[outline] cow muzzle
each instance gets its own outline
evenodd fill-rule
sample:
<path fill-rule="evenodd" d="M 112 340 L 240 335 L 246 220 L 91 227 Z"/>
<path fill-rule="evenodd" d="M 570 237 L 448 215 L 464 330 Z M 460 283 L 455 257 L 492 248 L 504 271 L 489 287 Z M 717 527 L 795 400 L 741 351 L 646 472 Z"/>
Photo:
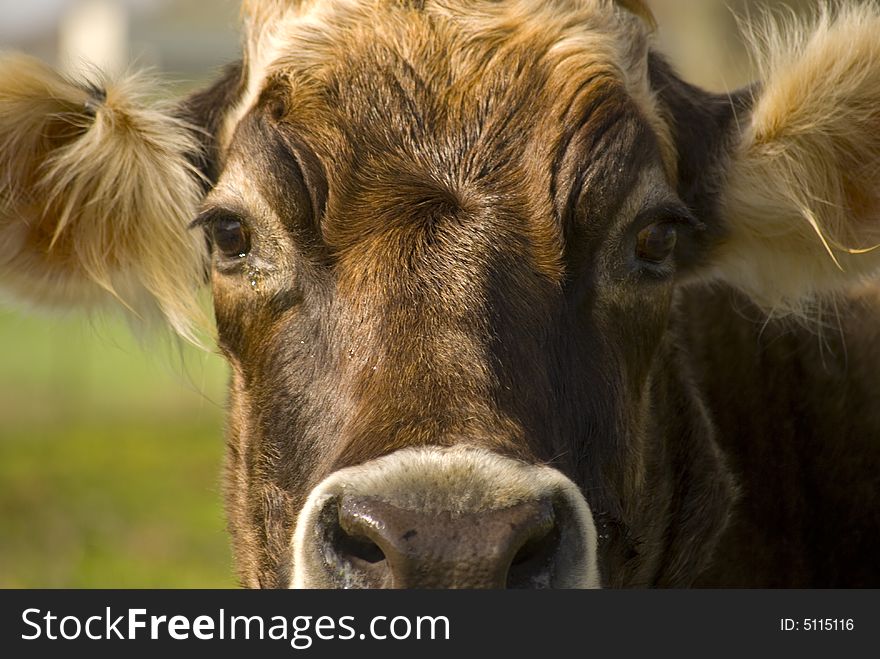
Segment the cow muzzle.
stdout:
<path fill-rule="evenodd" d="M 405 449 L 359 466 L 335 472 L 312 491 L 297 520 L 293 542 L 293 587 L 306 588 L 582 588 L 599 586 L 596 552 L 596 533 L 590 509 L 576 485 L 558 471 L 545 466 L 529 465 L 475 447 Z"/>

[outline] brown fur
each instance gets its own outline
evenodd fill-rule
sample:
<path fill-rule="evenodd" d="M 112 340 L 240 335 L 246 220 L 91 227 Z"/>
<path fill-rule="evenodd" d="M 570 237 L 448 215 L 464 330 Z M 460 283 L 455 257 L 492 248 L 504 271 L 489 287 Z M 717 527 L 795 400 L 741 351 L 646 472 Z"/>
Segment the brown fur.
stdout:
<path fill-rule="evenodd" d="M 49 305 L 94 303 L 108 294 L 142 316 L 157 306 L 180 335 L 197 342 L 194 329 L 202 315 L 195 296 L 205 276 L 200 237 L 182 230 L 193 216 L 201 195 L 198 175 L 187 158 L 198 151 L 192 129 L 171 114 L 169 107 L 145 107 L 145 95 L 149 89 L 144 80 L 133 77 L 111 84 L 101 81 L 76 83 L 62 78 L 34 59 L 8 54 L 0 59 L 0 270 L 5 290 L 34 303 Z"/>
<path fill-rule="evenodd" d="M 845 272 L 833 268 L 817 232 L 849 245 L 871 245 L 880 150 L 873 127 L 879 100 L 876 8 L 843 10 L 804 37 L 769 49 L 766 81 L 731 97 L 712 95 L 685 84 L 650 48 L 650 19 L 640 1 L 577 0 L 489 2 L 316 0 L 311 2 L 245 2 L 245 65 L 190 105 L 186 117 L 207 129 L 201 157 L 166 141 L 143 189 L 125 191 L 123 214 L 102 210 L 93 218 L 103 229 L 186 236 L 183 195 L 165 222 L 125 223 L 134 200 L 158 203 L 156 176 L 170 177 L 177 192 L 199 185 L 193 166 L 215 183 L 203 203 L 202 225 L 235 218 L 249 231 L 251 249 L 243 258 L 214 253 L 212 283 L 220 347 L 232 366 L 226 488 L 227 510 L 242 582 L 249 586 L 289 586 L 295 572 L 291 544 L 298 516 L 322 482 L 345 488 L 341 474 L 376 475 L 398 455 L 475 454 L 554 468 L 578 486 L 596 522 L 601 583 L 610 586 L 763 585 L 876 585 L 878 454 L 870 441 L 879 426 L 870 410 L 875 360 L 873 312 L 842 300 L 841 325 L 861 366 L 849 372 L 836 350 L 829 374 L 822 370 L 809 333 L 771 321 L 765 331 L 783 345 L 765 346 L 752 304 L 715 282 L 729 282 L 765 306 L 795 307 L 814 291 L 837 290 L 873 269 L 874 256 L 837 253 Z M 26 84 L 0 85 L 0 135 L 16 146 L 3 168 L 33 174 L 99 126 L 82 109 L 90 93 L 32 68 Z M 22 148 L 9 107 L 35 111 L 26 120 L 55 126 L 56 101 L 30 89 L 46 78 L 80 122 L 61 124 L 52 143 Z M 637 234 L 648 225 L 675 221 L 676 251 L 660 265 L 636 257 Z M 122 251 L 114 240 L 107 267 L 124 265 L 164 295 L 167 274 L 156 259 Z M 41 208 L 50 230 L 33 232 L 36 241 L 78 225 L 55 195 Z M 8 174 L 4 211 L 40 183 Z M 0 230 L 28 231 L 37 224 L 3 215 Z M 781 515 L 766 505 L 789 499 L 809 502 Z M 144 153 L 154 153 L 151 130 L 136 130 Z M 101 149 L 128 153 L 118 134 Z M 159 125 L 183 130 L 181 123 L 150 113 Z M 141 117 L 108 103 L 110 117 Z M 845 458 L 846 447 L 858 446 L 859 460 Z M 829 405 L 827 391 L 846 390 Z M 86 176 L 80 165 L 64 175 Z"/>
<path fill-rule="evenodd" d="M 706 111 L 702 142 L 685 134 L 689 116 L 675 116 L 689 103 L 717 103 L 698 94 L 673 98 L 664 86 L 658 99 L 649 87 L 641 29 L 599 3 L 481 6 L 480 13 L 441 4 L 406 9 L 394 3 L 369 4 L 322 3 L 273 20 L 250 49 L 251 92 L 228 119 L 237 126 L 229 174 L 209 201 L 223 206 L 237 191 L 271 213 L 253 219 L 265 235 L 278 236 L 279 250 L 261 253 L 278 268 L 257 280 L 256 297 L 227 276 L 215 277 L 215 298 L 225 350 L 242 371 L 240 423 L 248 422 L 252 458 L 239 463 L 250 491 L 246 506 L 229 510 L 236 535 L 266 528 L 266 540 L 240 558 L 243 573 L 265 585 L 289 580 L 289 522 L 272 522 L 280 510 L 298 511 L 312 487 L 337 468 L 362 464 L 403 447 L 473 443 L 528 461 L 548 461 L 581 484 L 600 524 L 602 571 L 607 585 L 679 585 L 692 582 L 711 562 L 713 543 L 721 541 L 738 485 L 716 436 L 736 455 L 728 432 L 694 390 L 687 357 L 666 339 L 656 343 L 670 296 L 614 283 L 614 235 L 637 211 L 639 200 L 663 189 L 662 170 L 707 224 L 681 256 L 682 274 L 706 259 L 704 241 L 727 235 L 727 250 L 745 229 L 729 196 L 719 205 L 715 174 L 725 168 L 738 125 L 732 111 L 749 111 L 745 95 Z M 317 218 L 291 211 L 307 205 L 279 181 L 252 186 L 247 171 L 273 172 L 284 149 L 292 150 L 301 175 L 327 204 Z M 296 267 L 276 264 L 288 248 L 301 251 Z M 677 333 L 690 322 L 676 313 L 667 320 Z M 586 296 L 576 314 L 567 310 L 568 299 Z M 605 383 L 601 394 L 580 387 L 596 380 Z M 631 176 L 616 180 L 617 161 Z M 591 192 L 585 200 L 578 196 L 581 180 Z M 735 271 L 721 271 L 740 286 Z M 661 83 L 680 89 L 673 76 Z M 505 248 L 490 260 L 495 243 Z M 761 93 L 773 94 L 772 78 Z M 568 36 L 568 24 L 583 31 Z M 632 153 L 654 154 L 634 161 Z"/>

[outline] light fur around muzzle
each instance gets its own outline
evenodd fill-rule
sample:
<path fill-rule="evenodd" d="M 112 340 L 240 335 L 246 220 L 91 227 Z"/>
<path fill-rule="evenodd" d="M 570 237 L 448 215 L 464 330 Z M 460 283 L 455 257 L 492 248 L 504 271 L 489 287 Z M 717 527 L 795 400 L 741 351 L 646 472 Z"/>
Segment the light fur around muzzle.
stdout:
<path fill-rule="evenodd" d="M 543 497 L 564 502 L 574 518 L 571 533 L 578 533 L 579 538 L 563 538 L 563 542 L 580 541 L 587 550 L 576 561 L 558 568 L 562 576 L 557 586 L 564 588 L 599 588 L 600 584 L 596 553 L 597 537 L 593 517 L 588 504 L 574 483 L 557 470 L 544 466 L 526 464 L 479 448 L 461 446 L 450 448 L 427 448 L 405 449 L 358 466 L 335 472 L 313 489 L 297 519 L 292 547 L 294 565 L 292 588 L 322 588 L 335 587 L 327 577 L 328 563 L 317 527 L 321 511 L 330 500 L 346 495 L 379 498 L 398 508 L 428 512 L 448 512 L 459 515 L 502 509 Z M 351 587 L 358 587 L 356 577 L 338 574 Z"/>

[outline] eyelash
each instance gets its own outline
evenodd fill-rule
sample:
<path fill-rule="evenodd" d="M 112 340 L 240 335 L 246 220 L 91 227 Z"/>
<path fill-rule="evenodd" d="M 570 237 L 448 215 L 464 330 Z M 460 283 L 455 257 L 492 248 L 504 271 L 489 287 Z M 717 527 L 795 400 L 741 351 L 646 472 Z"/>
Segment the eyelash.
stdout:
<path fill-rule="evenodd" d="M 700 230 L 704 225 L 685 207 L 677 203 L 669 203 L 647 209 L 639 213 L 633 223 L 636 233 L 653 224 L 666 222 L 671 223 L 678 227 L 694 230 Z"/>

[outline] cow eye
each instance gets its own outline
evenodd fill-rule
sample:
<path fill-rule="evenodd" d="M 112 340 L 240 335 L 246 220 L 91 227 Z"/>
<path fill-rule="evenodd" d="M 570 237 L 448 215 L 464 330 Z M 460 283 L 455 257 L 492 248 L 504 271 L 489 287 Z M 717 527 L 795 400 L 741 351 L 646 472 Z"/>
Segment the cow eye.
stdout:
<path fill-rule="evenodd" d="M 651 224 L 640 231 L 637 237 L 636 255 L 639 259 L 652 263 L 662 263 L 671 255 L 675 248 L 677 241 L 677 229 L 675 223 L 670 221 L 663 221 Z"/>
<path fill-rule="evenodd" d="M 210 230 L 213 242 L 217 249 L 228 258 L 243 258 L 250 252 L 250 239 L 248 230 L 240 220 L 230 216 L 223 216 L 212 221 Z"/>

